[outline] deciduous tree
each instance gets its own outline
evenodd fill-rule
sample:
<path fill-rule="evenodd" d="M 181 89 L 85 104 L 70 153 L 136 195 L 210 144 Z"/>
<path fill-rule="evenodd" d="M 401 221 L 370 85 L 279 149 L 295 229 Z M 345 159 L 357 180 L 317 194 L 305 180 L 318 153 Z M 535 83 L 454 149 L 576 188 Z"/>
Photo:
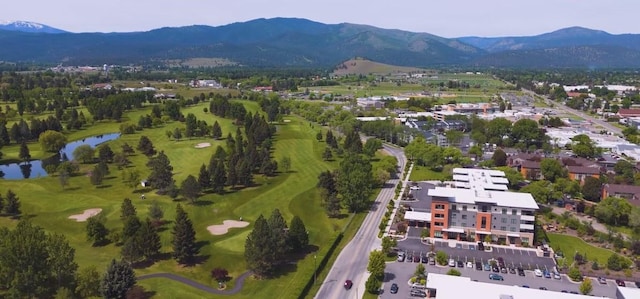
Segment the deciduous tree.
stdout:
<path fill-rule="evenodd" d="M 379 250 L 375 250 L 370 253 L 369 262 L 367 268 L 371 275 L 381 280 L 384 278 L 384 273 L 386 265 L 385 258 L 385 254 Z"/>
<path fill-rule="evenodd" d="M 367 207 L 372 187 L 372 168 L 370 162 L 364 159 L 358 154 L 349 154 L 341 161 L 337 181 L 337 189 L 346 207 L 352 212 L 357 212 L 361 211 Z"/>
<path fill-rule="evenodd" d="M 88 163 L 92 162 L 94 157 L 95 151 L 90 145 L 81 145 L 76 148 L 73 152 L 73 154 L 74 160 L 79 161 L 82 163 Z"/>
<path fill-rule="evenodd" d="M 67 140 L 66 136 L 62 133 L 51 130 L 48 130 L 39 135 L 39 142 L 41 145 L 43 150 L 49 152 L 54 152 L 54 153 L 58 152 L 66 146 Z"/>

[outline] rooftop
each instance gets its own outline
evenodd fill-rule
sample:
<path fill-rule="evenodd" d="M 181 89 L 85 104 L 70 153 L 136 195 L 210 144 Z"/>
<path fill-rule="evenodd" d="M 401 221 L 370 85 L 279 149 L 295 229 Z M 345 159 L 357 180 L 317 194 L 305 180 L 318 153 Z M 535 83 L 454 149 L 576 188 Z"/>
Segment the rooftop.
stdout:
<path fill-rule="evenodd" d="M 507 187 L 508 181 L 505 177 L 505 173 L 501 171 L 480 169 L 458 168 L 453 169 L 453 179 L 457 188 L 480 190 L 485 190 L 508 191 Z"/>
<path fill-rule="evenodd" d="M 619 297 L 617 298 L 629 299 L 636 298 L 640 298 L 640 289 L 635 288 L 623 287 L 619 287 L 618 285 L 617 289 L 617 293 L 623 297 Z"/>
<path fill-rule="evenodd" d="M 504 285 L 472 281 L 471 278 L 431 273 L 427 275 L 427 288 L 436 289 L 436 299 L 458 299 L 462 298 L 485 299 L 499 299 L 503 298 L 518 299 L 536 299 L 540 298 L 569 299 L 592 298 L 591 296 L 557 292 L 553 292 L 531 288 L 525 288 L 518 286 Z M 638 298 L 629 296 L 627 298 Z"/>
<path fill-rule="evenodd" d="M 451 201 L 457 203 L 475 204 L 480 203 L 491 203 L 503 207 L 507 207 L 529 209 L 537 210 L 539 208 L 531 194 L 527 193 L 508 192 L 500 191 L 480 190 L 455 188 L 435 187 L 437 188 L 428 190 L 428 195 L 431 196 L 447 198 Z"/>

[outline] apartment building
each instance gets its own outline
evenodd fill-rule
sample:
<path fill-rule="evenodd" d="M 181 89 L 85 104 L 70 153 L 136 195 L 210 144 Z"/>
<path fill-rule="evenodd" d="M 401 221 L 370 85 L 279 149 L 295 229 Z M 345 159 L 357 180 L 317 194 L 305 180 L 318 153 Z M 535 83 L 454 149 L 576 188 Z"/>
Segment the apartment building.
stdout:
<path fill-rule="evenodd" d="M 535 211 L 539 208 L 531 194 L 523 193 L 509 192 L 507 188 L 508 181 L 505 176 L 504 172 L 495 170 L 457 168 L 453 170 L 454 188 L 448 187 L 438 187 L 428 190 L 428 194 L 431 198 L 431 205 L 430 236 L 437 238 L 476 241 L 483 241 L 489 236 L 493 242 L 518 245 L 527 244 L 531 245 L 534 239 L 534 233 Z"/>

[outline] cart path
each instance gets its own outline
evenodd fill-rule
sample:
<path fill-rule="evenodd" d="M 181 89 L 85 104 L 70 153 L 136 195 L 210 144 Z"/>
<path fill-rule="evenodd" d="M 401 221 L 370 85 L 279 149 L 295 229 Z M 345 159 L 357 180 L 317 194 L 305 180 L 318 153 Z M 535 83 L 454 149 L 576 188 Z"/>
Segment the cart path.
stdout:
<path fill-rule="evenodd" d="M 238 277 L 235 284 L 233 288 L 229 290 L 219 290 L 182 276 L 170 273 L 157 273 L 142 275 L 137 278 L 137 280 L 142 280 L 154 278 L 163 278 L 175 281 L 192 287 L 211 294 L 226 295 L 233 295 L 238 293 L 242 288 L 245 279 L 250 276 L 251 272 L 247 271 Z"/>

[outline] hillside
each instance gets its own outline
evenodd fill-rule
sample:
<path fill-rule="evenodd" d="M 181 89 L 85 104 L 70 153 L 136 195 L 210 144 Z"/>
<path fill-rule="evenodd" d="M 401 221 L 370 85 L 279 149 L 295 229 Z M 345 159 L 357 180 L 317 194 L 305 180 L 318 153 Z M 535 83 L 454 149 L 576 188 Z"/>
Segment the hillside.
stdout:
<path fill-rule="evenodd" d="M 376 74 L 410 73 L 411 72 L 424 72 L 427 70 L 419 68 L 398 66 L 380 63 L 361 58 L 354 58 L 337 65 L 333 73 L 334 75 L 341 76 L 351 74 L 359 75 Z"/>
<path fill-rule="evenodd" d="M 176 66 L 176 62 L 192 61 L 197 58 L 195 66 L 209 66 L 236 65 L 258 67 L 321 67 L 332 68 L 344 61 L 356 57 L 365 57 L 370 60 L 389 65 L 417 67 L 443 67 L 456 66 L 549 68 L 547 67 L 582 67 L 586 66 L 640 68 L 640 60 L 634 58 L 640 56 L 640 34 L 613 35 L 606 32 L 577 27 L 568 28 L 536 36 L 487 38 L 479 37 L 445 38 L 430 34 L 378 28 L 372 26 L 346 23 L 336 24 L 324 24 L 304 19 L 288 18 L 260 19 L 215 27 L 198 25 L 173 28 L 162 28 L 144 32 L 120 33 L 49 33 L 0 30 L 0 61 L 59 64 L 131 64 Z"/>

